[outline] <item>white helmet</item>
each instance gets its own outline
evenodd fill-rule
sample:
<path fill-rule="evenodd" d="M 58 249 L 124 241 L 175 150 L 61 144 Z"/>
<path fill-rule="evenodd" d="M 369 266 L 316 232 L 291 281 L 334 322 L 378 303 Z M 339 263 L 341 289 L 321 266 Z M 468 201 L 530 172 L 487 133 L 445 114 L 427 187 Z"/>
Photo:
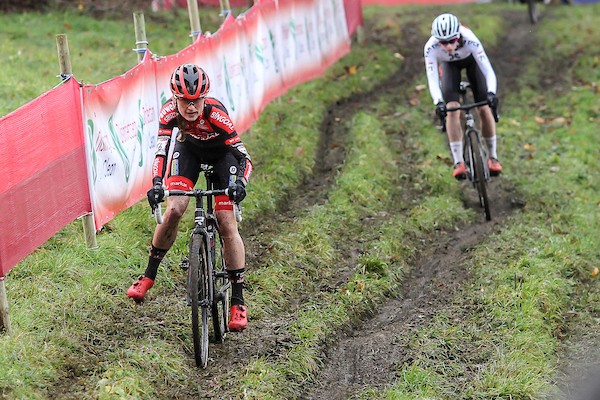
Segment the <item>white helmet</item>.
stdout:
<path fill-rule="evenodd" d="M 460 23 L 457 17 L 452 14 L 447 13 L 439 15 L 433 22 L 432 25 L 432 30 L 431 34 L 438 40 L 445 40 L 452 39 L 459 36 Z"/>

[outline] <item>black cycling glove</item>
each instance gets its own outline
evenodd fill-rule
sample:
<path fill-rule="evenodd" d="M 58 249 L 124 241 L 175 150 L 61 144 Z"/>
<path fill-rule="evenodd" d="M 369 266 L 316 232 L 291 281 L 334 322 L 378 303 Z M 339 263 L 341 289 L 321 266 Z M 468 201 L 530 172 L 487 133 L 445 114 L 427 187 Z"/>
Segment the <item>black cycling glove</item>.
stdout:
<path fill-rule="evenodd" d="M 229 198 L 235 202 L 237 204 L 239 204 L 246 196 L 245 184 L 240 180 L 238 178 L 234 184 L 230 185 L 228 189 L 229 191 Z"/>
<path fill-rule="evenodd" d="M 444 121 L 446 116 L 446 106 L 444 102 L 441 101 L 437 103 L 436 108 L 436 114 L 440 120 L 440 121 Z"/>
<path fill-rule="evenodd" d="M 158 204 L 164 200 L 164 190 L 162 184 L 162 178 L 157 176 L 153 178 L 153 186 L 147 193 L 148 202 L 153 210 L 158 206 Z"/>
<path fill-rule="evenodd" d="M 495 93 L 489 92 L 487 94 L 487 102 L 491 109 L 495 122 L 498 122 L 498 117 L 497 110 L 499 102 L 498 98 Z"/>

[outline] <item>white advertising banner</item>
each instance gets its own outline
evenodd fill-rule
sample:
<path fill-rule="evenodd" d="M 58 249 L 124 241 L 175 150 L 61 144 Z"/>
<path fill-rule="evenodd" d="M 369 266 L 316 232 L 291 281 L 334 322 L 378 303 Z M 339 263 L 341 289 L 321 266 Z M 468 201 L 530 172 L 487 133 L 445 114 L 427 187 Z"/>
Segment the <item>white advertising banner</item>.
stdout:
<path fill-rule="evenodd" d="M 243 26 L 243 20 L 236 20 L 230 15 L 217 32 L 211 38 L 211 60 L 216 60 L 216 69 L 213 74 L 208 71 L 212 88 L 209 95 L 218 99 L 224 104 L 233 120 L 237 131 L 241 132 L 247 130 L 256 118 L 253 107 L 253 99 L 250 94 L 247 66 L 247 54 L 248 42 Z"/>
<path fill-rule="evenodd" d="M 277 15 L 278 9 L 275 2 L 267 1 L 259 1 L 244 17 L 245 32 L 248 44 L 247 55 L 248 65 L 247 69 L 249 90 L 253 98 L 254 112 L 258 116 L 264 107 L 287 90 L 284 84 L 282 70 L 280 64 L 280 55 L 277 51 L 274 40 L 274 31 L 271 26 Z"/>
<path fill-rule="evenodd" d="M 131 206 L 144 196 L 151 178 L 151 167 L 156 150 L 159 106 L 155 82 L 154 65 L 151 59 L 147 59 L 125 74 L 98 85 L 85 85 L 83 89 L 84 118 L 86 149 L 86 154 L 88 161 L 88 176 L 96 228 L 100 227 L 113 218 L 121 211 Z"/>

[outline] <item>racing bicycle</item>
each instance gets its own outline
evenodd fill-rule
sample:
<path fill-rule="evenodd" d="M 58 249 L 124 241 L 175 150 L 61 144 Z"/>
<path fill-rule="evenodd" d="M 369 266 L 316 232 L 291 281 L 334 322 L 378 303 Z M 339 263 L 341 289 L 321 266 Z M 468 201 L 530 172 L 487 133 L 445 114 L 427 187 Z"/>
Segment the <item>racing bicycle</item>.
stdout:
<path fill-rule="evenodd" d="M 189 258 L 182 263 L 182 268 L 187 271 L 187 303 L 191 308 L 191 316 L 194 353 L 196 366 L 205 368 L 208 362 L 209 344 L 209 317 L 212 321 L 213 342 L 222 343 L 228 330 L 227 322 L 229 318 L 229 293 L 231 285 L 228 279 L 223 251 L 223 242 L 219 233 L 218 224 L 214 211 L 214 197 L 221 195 L 228 195 L 228 189 L 213 190 L 212 168 L 203 164 L 201 168 L 206 179 L 206 189 L 180 190 L 165 190 L 164 198 L 172 196 L 187 196 L 195 198 L 194 226 L 189 241 Z M 153 210 L 157 223 L 162 223 L 162 217 L 160 205 Z M 236 206 L 236 220 L 241 221 L 241 210 Z"/>
<path fill-rule="evenodd" d="M 488 197 L 487 184 L 490 179 L 490 173 L 488 165 L 488 156 L 486 148 L 479 131 L 475 126 L 475 122 L 472 110 L 477 107 L 487 105 L 488 101 L 483 101 L 467 104 L 465 104 L 467 97 L 467 90 L 470 86 L 469 82 L 461 81 L 459 90 L 461 107 L 447 108 L 446 112 L 456 111 L 461 110 L 465 112 L 462 118 L 464 122 L 463 133 L 463 155 L 467 172 L 467 179 L 477 190 L 480 206 L 484 209 L 485 217 L 487 221 L 491 220 L 490 202 Z M 446 130 L 445 117 L 442 121 L 442 131 Z M 494 114 L 497 112 L 493 110 Z"/>

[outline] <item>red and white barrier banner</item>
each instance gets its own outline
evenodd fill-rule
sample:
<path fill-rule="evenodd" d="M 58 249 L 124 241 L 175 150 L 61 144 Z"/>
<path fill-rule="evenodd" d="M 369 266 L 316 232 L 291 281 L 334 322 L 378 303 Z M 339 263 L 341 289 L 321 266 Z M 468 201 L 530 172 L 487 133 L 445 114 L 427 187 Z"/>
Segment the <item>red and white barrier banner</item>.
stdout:
<path fill-rule="evenodd" d="M 145 194 L 151 178 L 151 166 L 155 156 L 159 107 L 154 70 L 154 63 L 150 57 L 146 57 L 142 62 L 125 74 L 98 85 L 84 85 L 83 92 L 86 148 L 88 152 L 88 172 L 93 209 L 97 228 L 103 225 L 119 213 L 133 205 Z"/>
<path fill-rule="evenodd" d="M 224 104 L 233 120 L 237 131 L 241 133 L 248 129 L 257 116 L 252 105 L 257 100 L 251 95 L 248 77 L 248 69 L 252 66 L 248 59 L 249 43 L 243 27 L 243 19 L 236 20 L 230 14 L 216 33 L 207 39 L 210 44 L 210 53 L 206 53 L 201 46 L 197 56 L 197 64 L 205 68 L 211 80 L 211 89 L 209 95 L 218 99 Z"/>
<path fill-rule="evenodd" d="M 244 27 L 245 35 L 248 41 L 248 67 L 247 76 L 250 92 L 253 99 L 253 112 L 258 115 L 268 103 L 287 91 L 283 79 L 283 74 L 278 53 L 274 44 L 273 21 L 277 14 L 277 4 L 272 1 L 259 1 L 244 17 Z"/>
<path fill-rule="evenodd" d="M 258 0 L 248 12 L 236 18 L 229 16 L 217 32 L 208 37 L 200 36 L 194 43 L 175 54 L 164 57 L 154 57 L 148 50 L 143 61 L 126 73 L 97 85 L 81 85 L 73 78 L 0 119 L 0 158 L 7 173 L 0 182 L 0 277 L 65 226 L 84 215 L 93 212 L 97 230 L 117 215 L 143 198 L 151 183 L 151 167 L 155 154 L 160 106 L 170 99 L 169 77 L 176 66 L 186 63 L 195 63 L 205 69 L 211 79 L 210 95 L 221 100 L 228 109 L 239 134 L 248 129 L 266 105 L 292 87 L 322 74 L 328 66 L 350 51 L 350 35 L 348 21 L 361 17 L 359 0 L 293 0 L 282 2 L 271 0 Z M 352 9 L 344 10 L 352 3 Z"/>
<path fill-rule="evenodd" d="M 87 176 L 84 144 L 81 127 L 82 123 L 80 85 L 73 77 L 64 83 L 0 119 L 0 158 L 2 165 L 3 176 L 0 180 L 0 277 L 21 260 L 49 239 L 61 229 L 79 217 L 91 211 Z"/>
<path fill-rule="evenodd" d="M 346 22 L 348 29 L 350 35 L 354 34 L 357 30 L 357 28 L 364 25 L 361 0 L 344 0 L 344 7 L 346 15 Z"/>
<path fill-rule="evenodd" d="M 176 7 L 183 8 L 187 8 L 187 0 L 152 0 L 151 7 L 153 11 L 166 10 L 170 10 Z M 240 7 L 251 6 L 252 2 L 248 0 L 229 0 L 230 7 Z M 220 0 L 196 0 L 201 4 L 216 6 L 216 7 L 220 6 Z"/>
<path fill-rule="evenodd" d="M 235 18 L 229 15 L 218 31 L 208 37 L 201 36 L 192 44 L 176 54 L 159 58 L 151 57 L 148 51 L 142 63 L 124 75 L 98 85 L 85 85 L 83 94 L 91 194 L 96 227 L 98 228 L 144 197 L 151 184 L 150 168 L 156 147 L 159 107 L 170 98 L 169 78 L 174 68 L 183 63 L 195 63 L 206 71 L 211 81 L 209 96 L 216 97 L 226 106 L 239 134 L 245 131 L 269 102 L 292 87 L 320 75 L 334 62 L 350 50 L 350 42 L 343 0 L 298 0 L 281 4 L 268 0 L 260 0 L 248 14 Z"/>
<path fill-rule="evenodd" d="M 362 0 L 363 5 L 383 5 L 387 6 L 404 5 L 412 4 L 413 5 L 439 5 L 448 4 L 469 3 L 473 3 L 479 0 Z"/>

